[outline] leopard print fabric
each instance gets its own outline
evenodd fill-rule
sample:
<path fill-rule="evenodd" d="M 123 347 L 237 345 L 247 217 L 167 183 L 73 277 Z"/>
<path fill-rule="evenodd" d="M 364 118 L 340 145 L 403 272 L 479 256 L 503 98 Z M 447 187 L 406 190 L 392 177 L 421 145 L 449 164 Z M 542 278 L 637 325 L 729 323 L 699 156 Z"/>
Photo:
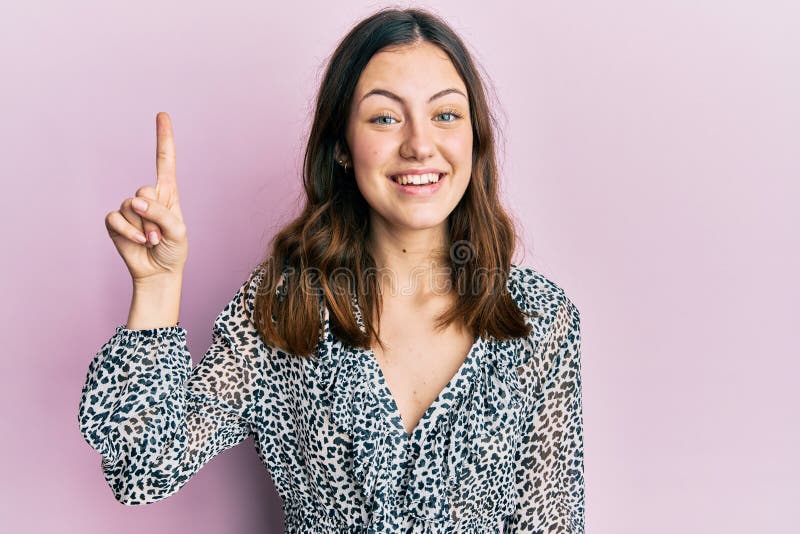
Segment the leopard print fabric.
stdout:
<path fill-rule="evenodd" d="M 503 342 L 479 336 L 461 367 L 423 416 L 410 436 L 404 431 L 399 413 L 372 351 L 345 346 L 331 334 L 327 307 L 323 309 L 323 329 L 314 358 L 301 358 L 265 345 L 243 311 L 251 310 L 262 271 L 255 269 L 214 321 L 212 344 L 194 369 L 186 343 L 186 331 L 180 325 L 133 331 L 121 325 L 92 359 L 80 399 L 78 418 L 81 435 L 102 456 L 101 469 L 117 501 L 129 505 L 152 503 L 176 493 L 208 460 L 252 435 L 256 450 L 282 498 L 287 533 L 582 533 L 584 528 L 584 494 L 579 311 L 562 289 L 539 272 L 512 264 L 506 287 L 533 326 L 530 336 Z"/>

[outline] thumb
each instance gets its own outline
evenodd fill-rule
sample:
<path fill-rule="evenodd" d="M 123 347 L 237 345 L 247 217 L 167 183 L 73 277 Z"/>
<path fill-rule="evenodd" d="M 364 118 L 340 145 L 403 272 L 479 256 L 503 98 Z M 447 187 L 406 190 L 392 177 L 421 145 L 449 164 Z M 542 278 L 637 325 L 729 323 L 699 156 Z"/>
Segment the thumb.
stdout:
<path fill-rule="evenodd" d="M 158 244 L 162 238 L 161 232 L 157 224 L 142 217 L 144 235 L 147 237 L 147 243 L 152 246 Z M 139 195 L 140 196 L 145 198 L 152 202 L 157 200 L 157 194 L 153 188 L 148 187 L 142 189 Z"/>

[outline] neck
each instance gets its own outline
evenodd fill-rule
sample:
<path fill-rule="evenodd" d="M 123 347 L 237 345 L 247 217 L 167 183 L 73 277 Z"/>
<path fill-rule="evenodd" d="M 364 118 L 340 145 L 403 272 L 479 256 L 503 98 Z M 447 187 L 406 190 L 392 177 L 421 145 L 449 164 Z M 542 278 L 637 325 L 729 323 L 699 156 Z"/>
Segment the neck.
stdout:
<path fill-rule="evenodd" d="M 397 228 L 386 225 L 384 221 L 377 222 L 374 217 L 368 241 L 368 246 L 378 268 L 377 278 L 380 289 L 385 297 L 406 297 L 415 298 L 449 294 L 449 274 L 447 220 L 435 227 L 420 229 Z"/>

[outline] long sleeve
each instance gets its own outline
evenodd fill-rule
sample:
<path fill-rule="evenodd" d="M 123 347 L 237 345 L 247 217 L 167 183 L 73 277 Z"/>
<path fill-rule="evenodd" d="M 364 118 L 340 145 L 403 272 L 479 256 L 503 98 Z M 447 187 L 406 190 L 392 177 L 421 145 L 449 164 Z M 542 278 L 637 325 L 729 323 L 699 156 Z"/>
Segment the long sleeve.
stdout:
<path fill-rule="evenodd" d="M 520 374 L 528 377 L 529 403 L 524 422 L 523 438 L 517 458 L 517 490 L 520 506 L 507 523 L 508 533 L 539 533 L 582 534 L 584 530 L 584 499 L 583 427 L 580 356 L 580 317 L 578 308 L 564 295 L 556 312 L 550 333 L 536 349 L 532 358 L 523 365 Z"/>
<path fill-rule="evenodd" d="M 250 354 L 237 346 L 237 332 L 247 319 L 243 314 L 247 302 L 246 281 L 214 321 L 212 344 L 194 370 L 186 342 L 186 330 L 179 326 L 133 330 L 120 325 L 91 361 L 80 399 L 78 418 L 80 431 L 87 443 L 102 455 L 101 469 L 117 501 L 130 505 L 150 503 L 173 495 L 207 462 L 220 452 L 239 443 L 251 433 L 254 384 L 260 380 Z"/>

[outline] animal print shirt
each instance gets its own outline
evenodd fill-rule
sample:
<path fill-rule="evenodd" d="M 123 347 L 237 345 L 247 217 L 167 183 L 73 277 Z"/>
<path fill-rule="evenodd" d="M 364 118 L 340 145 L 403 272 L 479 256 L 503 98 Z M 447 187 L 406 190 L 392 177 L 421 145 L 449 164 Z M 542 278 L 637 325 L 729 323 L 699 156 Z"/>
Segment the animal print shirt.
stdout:
<path fill-rule="evenodd" d="M 346 346 L 330 333 L 327 307 L 315 356 L 305 359 L 265 345 L 244 313 L 245 306 L 252 312 L 255 292 L 264 273 L 257 266 L 214 321 L 212 344 L 195 368 L 186 344 L 186 330 L 179 325 L 135 331 L 120 325 L 90 363 L 79 406 L 79 428 L 86 441 L 102 455 L 101 469 L 117 501 L 130 505 L 152 503 L 176 493 L 212 457 L 253 435 L 255 447 L 282 499 L 287 533 L 582 533 L 584 529 L 584 491 L 579 311 L 562 289 L 539 272 L 512 264 L 506 286 L 532 327 L 530 336 L 507 341 L 478 337 L 460 368 L 422 417 L 412 434 L 406 434 L 399 413 L 372 350 Z"/>

